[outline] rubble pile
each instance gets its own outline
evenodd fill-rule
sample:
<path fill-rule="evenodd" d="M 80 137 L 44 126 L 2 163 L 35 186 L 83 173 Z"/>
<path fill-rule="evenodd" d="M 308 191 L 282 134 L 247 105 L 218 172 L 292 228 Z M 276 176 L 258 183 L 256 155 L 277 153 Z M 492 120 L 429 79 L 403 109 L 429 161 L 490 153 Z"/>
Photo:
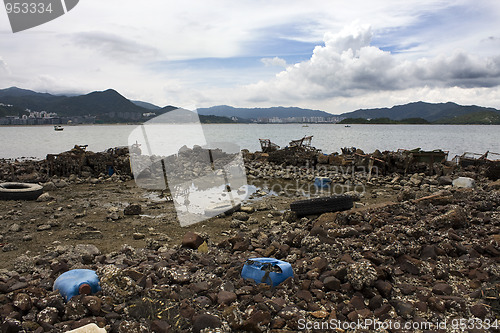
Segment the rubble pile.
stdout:
<path fill-rule="evenodd" d="M 208 235 L 190 232 L 172 248 L 150 240 L 145 248 L 135 248 L 125 245 L 118 251 L 103 254 L 95 245 L 59 245 L 35 257 L 22 256 L 17 260 L 14 270 L 0 270 L 0 318 L 3 332 L 61 332 L 93 322 L 111 332 L 201 332 L 205 329 L 223 332 L 296 332 L 307 322 L 320 324 L 325 321 L 354 322 L 368 318 L 394 322 L 434 322 L 464 318 L 474 318 L 492 321 L 499 319 L 500 307 L 497 296 L 500 291 L 500 197 L 499 186 L 489 184 L 473 189 L 452 189 L 418 200 L 411 199 L 369 208 L 297 219 L 294 215 L 267 207 L 267 218 L 249 227 L 256 210 L 246 207 L 233 216 L 240 222 L 226 231 L 227 238 L 214 243 Z M 242 279 L 240 274 L 245 260 L 256 257 L 272 257 L 291 263 L 295 275 L 275 288 Z M 102 291 L 90 296 L 76 296 L 66 303 L 57 291 L 51 291 L 54 280 L 63 272 L 77 268 L 96 269 L 101 281 Z"/>
<path fill-rule="evenodd" d="M 0 180 L 14 182 L 47 182 L 52 176 L 64 177 L 68 177 L 72 175 L 83 178 L 94 177 L 99 177 L 105 175 L 110 175 L 115 173 L 121 176 L 130 177 L 131 173 L 127 147 L 123 147 L 111 148 L 104 152 L 96 152 L 86 151 L 86 146 L 75 146 L 72 150 L 59 154 L 49 154 L 45 160 L 36 161 L 28 160 L 19 161 L 5 160 L 0 160 Z"/>

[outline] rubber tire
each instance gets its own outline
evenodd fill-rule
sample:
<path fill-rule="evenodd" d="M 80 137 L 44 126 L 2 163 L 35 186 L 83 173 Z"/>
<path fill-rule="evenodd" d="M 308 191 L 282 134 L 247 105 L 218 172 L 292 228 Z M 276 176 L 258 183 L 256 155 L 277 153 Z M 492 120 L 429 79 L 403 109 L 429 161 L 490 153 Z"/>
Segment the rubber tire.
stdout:
<path fill-rule="evenodd" d="M 315 215 L 330 212 L 342 211 L 351 209 L 353 206 L 353 197 L 346 195 L 340 195 L 336 196 L 315 198 L 306 200 L 295 201 L 289 205 L 292 211 L 296 212 L 297 216 Z"/>
<path fill-rule="evenodd" d="M 10 182 L 8 183 L 0 183 L 0 200 L 36 200 L 43 192 L 43 187 L 37 184 L 25 183 Z"/>

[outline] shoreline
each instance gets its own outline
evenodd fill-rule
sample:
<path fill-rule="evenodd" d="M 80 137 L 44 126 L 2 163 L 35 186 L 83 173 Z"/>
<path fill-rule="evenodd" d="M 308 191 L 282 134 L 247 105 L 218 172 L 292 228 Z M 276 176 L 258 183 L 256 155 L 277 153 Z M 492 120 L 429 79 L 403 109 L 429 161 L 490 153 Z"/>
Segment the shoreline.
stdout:
<path fill-rule="evenodd" d="M 39 201 L 0 201 L 0 238 L 3 260 L 0 269 L 0 291 L 3 328 L 61 332 L 94 323 L 110 332 L 153 331 L 190 332 L 194 329 L 218 329 L 222 332 L 245 331 L 296 332 L 304 322 L 316 325 L 332 320 L 351 323 L 368 318 L 382 322 L 441 322 L 472 318 L 494 322 L 500 310 L 497 303 L 500 255 L 500 183 L 486 178 L 481 167 L 427 168 L 417 163 L 408 173 L 399 172 L 397 163 L 385 172 L 368 174 L 362 170 L 325 164 L 286 166 L 272 162 L 262 153 L 245 153 L 247 181 L 258 189 L 237 212 L 212 218 L 186 228 L 179 226 L 174 205 L 159 192 L 139 189 L 125 170 L 127 155 L 117 151 L 114 157 L 118 174 L 108 175 L 95 164 L 87 164 L 78 172 L 51 176 L 43 182 L 45 194 Z M 299 186 L 312 183 L 317 176 L 330 177 L 333 183 L 345 186 L 361 183 L 366 187 L 356 194 L 353 208 L 345 211 L 297 217 L 290 209 L 290 203 L 312 197 Z M 271 257 L 291 263 L 294 276 L 274 288 L 242 279 L 240 271 L 248 258 Z M 103 291 L 90 296 L 76 296 L 67 303 L 52 288 L 55 279 L 64 272 L 76 268 L 96 270 Z M 459 177 L 472 177 L 476 182 L 474 188 L 459 188 L 451 182 Z M 27 177 L 36 163 L 28 163 L 25 169 L 14 169 L 17 177 Z M 281 184 L 282 191 L 274 190 L 281 181 L 298 184 L 297 189 Z M 89 156 L 105 163 L 107 157 L 88 152 Z M 5 180 L 5 166 L 0 165 L 0 181 Z M 56 167 L 62 173 L 67 169 Z"/>

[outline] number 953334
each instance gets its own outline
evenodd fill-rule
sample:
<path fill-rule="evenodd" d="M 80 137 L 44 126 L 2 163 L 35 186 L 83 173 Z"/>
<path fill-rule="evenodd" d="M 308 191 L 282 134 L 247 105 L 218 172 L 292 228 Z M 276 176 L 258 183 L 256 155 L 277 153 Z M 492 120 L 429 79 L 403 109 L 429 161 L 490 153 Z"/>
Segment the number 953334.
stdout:
<path fill-rule="evenodd" d="M 7 14 L 15 13 L 13 14 L 33 14 L 40 13 L 38 14 L 47 13 L 52 13 L 52 8 L 51 3 L 46 4 L 42 3 L 30 2 L 17 2 L 13 3 L 6 3 L 5 6 Z"/>

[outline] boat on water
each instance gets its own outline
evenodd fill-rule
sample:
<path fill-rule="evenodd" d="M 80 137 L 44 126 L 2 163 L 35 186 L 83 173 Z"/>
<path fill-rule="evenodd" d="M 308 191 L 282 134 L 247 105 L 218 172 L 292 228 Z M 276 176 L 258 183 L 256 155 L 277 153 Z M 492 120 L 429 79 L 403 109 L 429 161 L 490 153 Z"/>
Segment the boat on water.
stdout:
<path fill-rule="evenodd" d="M 352 127 L 349 125 L 345 125 L 346 129 L 348 127 Z"/>
<path fill-rule="evenodd" d="M 301 127 L 310 127 L 308 125 L 304 125 Z"/>
<path fill-rule="evenodd" d="M 55 131 L 63 131 L 64 129 L 65 128 L 60 125 L 55 125 L 54 128 Z"/>

